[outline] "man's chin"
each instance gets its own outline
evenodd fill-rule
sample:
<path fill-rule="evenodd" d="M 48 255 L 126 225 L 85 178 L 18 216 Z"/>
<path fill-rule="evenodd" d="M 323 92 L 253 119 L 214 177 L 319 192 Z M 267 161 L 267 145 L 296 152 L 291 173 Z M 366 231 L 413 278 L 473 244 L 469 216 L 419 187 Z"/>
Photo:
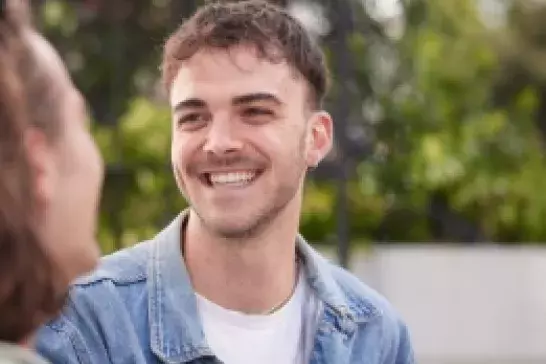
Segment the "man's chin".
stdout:
<path fill-rule="evenodd" d="M 233 224 L 229 225 L 224 222 L 221 224 L 211 224 L 210 227 L 214 235 L 226 240 L 238 240 L 247 239 L 254 236 L 258 230 L 255 225 L 249 225 Z"/>
<path fill-rule="evenodd" d="M 217 209 L 219 208 L 204 210 L 195 208 L 195 205 L 192 210 L 199 218 L 201 227 L 207 230 L 209 234 L 225 240 L 237 240 L 253 238 L 259 235 L 263 232 L 271 221 L 274 214 L 270 212 L 269 214 L 259 213 L 255 210 L 253 211 L 245 210 L 243 206 L 233 209 Z"/>
<path fill-rule="evenodd" d="M 261 229 L 261 225 L 258 219 L 245 219 L 241 217 L 234 216 L 233 214 L 226 213 L 225 216 L 206 217 L 202 216 L 201 218 L 203 225 L 212 235 L 225 240 L 238 240 L 250 238 L 258 234 Z"/>

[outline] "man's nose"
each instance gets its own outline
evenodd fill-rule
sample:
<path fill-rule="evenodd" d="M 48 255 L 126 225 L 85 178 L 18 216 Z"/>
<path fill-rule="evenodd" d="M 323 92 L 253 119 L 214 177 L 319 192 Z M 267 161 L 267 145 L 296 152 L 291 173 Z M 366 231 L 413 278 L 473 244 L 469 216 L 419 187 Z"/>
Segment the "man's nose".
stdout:
<path fill-rule="evenodd" d="M 204 151 L 218 155 L 220 155 L 241 150 L 244 145 L 238 135 L 237 127 L 228 116 L 223 117 L 221 116 L 214 118 L 208 129 L 205 143 L 203 147 Z"/>

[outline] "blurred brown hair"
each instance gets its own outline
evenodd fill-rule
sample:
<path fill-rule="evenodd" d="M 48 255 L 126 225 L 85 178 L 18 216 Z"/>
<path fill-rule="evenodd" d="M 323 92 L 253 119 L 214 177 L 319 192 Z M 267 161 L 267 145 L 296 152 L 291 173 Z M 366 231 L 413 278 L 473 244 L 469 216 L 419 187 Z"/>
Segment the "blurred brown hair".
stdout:
<path fill-rule="evenodd" d="M 52 104 L 47 79 L 25 35 L 32 31 L 29 21 L 28 5 L 22 0 L 1 0 L 0 5 L 0 219 L 0 341 L 19 342 L 25 339 L 47 319 L 56 314 L 62 306 L 62 292 L 58 290 L 55 268 L 40 243 L 35 226 L 36 205 L 32 193 L 32 175 L 25 149 L 25 130 L 30 127 L 40 128 L 48 137 L 53 138 L 58 134 L 59 126 L 55 113 L 56 107 Z"/>
<path fill-rule="evenodd" d="M 164 48 L 162 69 L 164 86 L 169 90 L 179 70 L 181 63 L 190 58 L 201 49 L 212 48 L 227 50 L 238 45 L 250 46 L 258 50 L 258 55 L 272 62 L 280 62 L 285 61 L 309 83 L 310 95 L 309 100 L 313 107 L 320 107 L 328 88 L 328 76 L 324 56 L 320 47 L 312 38 L 298 21 L 282 8 L 262 0 L 232 1 L 220 1 L 216 0 L 202 7 L 189 19 L 181 25 L 177 31 L 169 37 Z"/>

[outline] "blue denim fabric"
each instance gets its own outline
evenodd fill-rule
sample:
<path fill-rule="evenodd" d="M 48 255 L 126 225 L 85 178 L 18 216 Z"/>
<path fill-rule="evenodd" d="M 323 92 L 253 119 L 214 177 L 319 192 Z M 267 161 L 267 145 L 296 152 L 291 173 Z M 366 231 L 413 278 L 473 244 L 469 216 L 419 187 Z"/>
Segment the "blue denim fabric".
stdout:
<path fill-rule="evenodd" d="M 99 268 L 89 276 L 78 280 L 72 287 L 67 306 L 60 316 L 39 330 L 36 341 L 38 352 L 54 364 L 77 363 L 88 364 L 201 363 L 220 363 L 206 343 L 188 273 L 181 258 L 180 239 L 181 225 L 185 215 L 181 214 L 166 228 L 153 239 L 103 258 Z M 311 357 L 311 364 L 413 364 L 414 358 L 407 328 L 387 301 L 348 272 L 328 262 L 299 236 L 297 246 L 305 268 L 308 282 L 319 298 L 323 306 L 314 340 Z"/>

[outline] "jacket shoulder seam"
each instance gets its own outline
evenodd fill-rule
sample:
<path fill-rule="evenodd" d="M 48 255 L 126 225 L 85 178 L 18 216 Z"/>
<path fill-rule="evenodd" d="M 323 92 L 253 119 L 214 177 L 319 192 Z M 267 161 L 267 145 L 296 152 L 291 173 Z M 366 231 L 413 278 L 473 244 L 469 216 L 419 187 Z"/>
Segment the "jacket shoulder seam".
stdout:
<path fill-rule="evenodd" d="M 147 273 L 142 273 L 140 274 L 128 277 L 116 277 L 112 275 L 101 275 L 88 278 L 73 283 L 73 287 L 88 287 L 92 286 L 106 282 L 112 282 L 116 286 L 126 286 L 142 282 L 147 280 Z"/>

